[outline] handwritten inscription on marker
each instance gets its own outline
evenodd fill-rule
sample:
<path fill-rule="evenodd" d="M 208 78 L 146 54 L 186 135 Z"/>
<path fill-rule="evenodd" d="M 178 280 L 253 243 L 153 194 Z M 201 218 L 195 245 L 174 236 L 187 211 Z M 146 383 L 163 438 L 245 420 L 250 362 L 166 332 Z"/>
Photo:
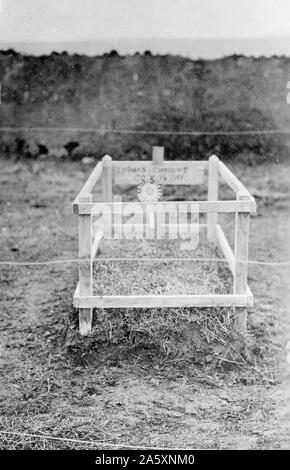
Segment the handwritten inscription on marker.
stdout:
<path fill-rule="evenodd" d="M 202 184 L 204 177 L 204 171 L 203 167 L 196 166 L 196 164 L 192 165 L 190 162 L 187 164 L 180 164 L 176 163 L 175 165 L 166 166 L 166 163 L 162 165 L 138 165 L 134 166 L 134 164 L 126 166 L 115 166 L 114 171 L 115 183 L 118 185 L 137 185 L 151 178 L 154 181 L 164 185 L 168 184 L 179 185 L 183 185 Z"/>

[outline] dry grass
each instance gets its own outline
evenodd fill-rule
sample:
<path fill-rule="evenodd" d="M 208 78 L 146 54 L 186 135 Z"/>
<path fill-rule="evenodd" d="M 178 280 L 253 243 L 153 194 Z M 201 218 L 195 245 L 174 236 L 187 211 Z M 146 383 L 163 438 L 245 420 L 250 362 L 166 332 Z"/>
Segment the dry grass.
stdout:
<path fill-rule="evenodd" d="M 184 367 L 186 363 L 192 363 L 200 365 L 208 364 L 214 366 L 224 363 L 238 365 L 245 365 L 246 361 L 243 355 L 245 345 L 239 334 L 234 328 L 233 315 L 230 309 L 205 309 L 189 308 L 167 309 L 126 309 L 103 312 L 99 310 L 95 318 L 95 328 L 91 340 L 90 347 L 101 338 L 103 346 L 113 347 L 109 354 L 112 360 L 119 358 L 137 357 L 144 363 L 149 359 L 157 363 L 162 363 L 165 370 L 172 367 Z"/>
<path fill-rule="evenodd" d="M 180 241 L 171 240 L 149 241 L 105 241 L 101 246 L 101 260 L 94 263 L 94 280 L 93 285 L 94 295 L 98 295 L 195 294 L 230 293 L 232 288 L 232 276 L 224 263 L 186 261 L 186 258 L 217 258 L 217 252 L 201 232 L 199 244 L 194 251 L 180 251 Z M 168 358 L 177 362 L 196 359 L 198 361 L 202 360 L 201 355 L 216 343 L 225 347 L 230 341 L 238 337 L 234 328 L 231 309 L 203 308 L 171 308 L 151 309 L 118 309 L 96 312 L 93 336 L 115 346 L 116 354 L 138 353 L 139 349 L 153 350 L 161 357 Z M 135 258 L 127 261 L 113 261 L 114 257 Z M 227 361 L 236 361 L 236 356 L 228 358 L 228 352 L 223 350 Z M 209 362 L 219 356 L 214 351 L 212 357 L 206 353 Z M 181 259 L 179 261 L 171 261 L 169 257 Z M 193 338 L 198 338 L 198 345 L 194 344 Z M 108 261 L 104 261 L 104 257 L 108 257 Z"/>
<path fill-rule="evenodd" d="M 172 367 L 173 362 L 178 368 L 188 362 L 213 364 L 222 363 L 243 365 L 246 360 L 240 355 L 244 345 L 234 327 L 232 308 L 164 308 L 158 309 L 151 308 L 147 309 L 130 309 L 96 310 L 94 317 L 94 327 L 90 347 L 100 343 L 107 347 L 112 346 L 111 358 L 133 355 L 148 359 L 148 356 L 163 363 L 169 359 L 167 366 Z M 194 251 L 180 251 L 180 242 L 171 240 L 153 241 L 104 241 L 101 247 L 101 260 L 94 263 L 94 279 L 93 286 L 95 295 L 189 294 L 230 293 L 232 289 L 232 277 L 225 263 L 186 261 L 186 258 L 217 258 L 219 253 L 205 238 L 205 234 L 201 232 L 199 244 Z M 135 258 L 127 261 L 113 261 L 114 257 Z M 171 261 L 169 257 L 181 259 L 179 261 Z M 104 261 L 105 256 L 109 261 Z"/>
<path fill-rule="evenodd" d="M 172 240 L 146 241 L 105 241 L 101 246 L 101 260 L 96 259 L 94 263 L 93 286 L 94 295 L 131 295 L 154 294 L 214 294 L 231 293 L 232 281 L 231 276 L 224 263 L 185 260 L 188 258 L 217 258 L 216 250 L 201 237 L 198 246 L 195 250 L 180 251 L 180 241 Z M 128 258 L 128 261 L 114 261 L 114 258 Z M 180 259 L 174 262 L 169 258 Z M 104 257 L 108 257 L 108 261 L 104 261 Z"/>

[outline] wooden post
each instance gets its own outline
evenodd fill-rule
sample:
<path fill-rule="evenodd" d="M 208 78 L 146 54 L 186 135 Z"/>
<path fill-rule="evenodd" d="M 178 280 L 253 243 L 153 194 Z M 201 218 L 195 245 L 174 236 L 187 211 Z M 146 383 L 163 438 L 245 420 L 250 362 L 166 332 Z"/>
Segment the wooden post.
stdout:
<path fill-rule="evenodd" d="M 153 146 L 152 157 L 153 163 L 155 164 L 159 164 L 163 163 L 164 159 L 164 147 L 157 146 Z"/>
<path fill-rule="evenodd" d="M 153 238 L 157 236 L 157 215 L 154 210 L 148 213 L 149 221 L 149 234 L 151 234 L 147 236 L 147 230 L 146 233 L 146 239 L 151 238 Z M 152 153 L 152 157 L 153 165 L 162 165 L 164 161 L 164 147 L 160 146 L 153 146 Z M 146 217 L 145 215 L 145 219 L 146 221 Z"/>
<path fill-rule="evenodd" d="M 102 178 L 103 192 L 103 201 L 106 202 L 110 202 L 113 200 L 112 185 L 112 159 L 109 155 L 105 155 L 102 160 L 103 162 L 103 174 Z"/>
<path fill-rule="evenodd" d="M 235 222 L 235 239 L 234 262 L 234 294 L 245 294 L 247 293 L 248 253 L 249 226 L 250 214 L 246 212 L 246 213 L 237 212 Z M 235 319 L 236 329 L 244 335 L 246 334 L 247 312 L 247 307 L 235 307 Z M 237 192 L 237 200 L 248 200 L 250 196 L 243 191 Z"/>
<path fill-rule="evenodd" d="M 92 228 L 91 217 L 90 213 L 85 215 L 79 215 L 79 295 L 82 296 L 92 295 L 92 263 L 91 259 L 92 239 Z M 86 335 L 91 332 L 92 324 L 92 308 L 79 308 L 79 330 L 81 335 Z M 92 196 L 88 194 L 80 197 L 80 202 L 92 202 Z"/>
<path fill-rule="evenodd" d="M 219 160 L 217 156 L 213 155 L 209 158 L 208 171 L 208 201 L 218 201 L 218 162 Z M 208 241 L 215 243 L 217 242 L 216 236 L 217 212 L 212 212 L 207 214 L 207 235 Z"/>

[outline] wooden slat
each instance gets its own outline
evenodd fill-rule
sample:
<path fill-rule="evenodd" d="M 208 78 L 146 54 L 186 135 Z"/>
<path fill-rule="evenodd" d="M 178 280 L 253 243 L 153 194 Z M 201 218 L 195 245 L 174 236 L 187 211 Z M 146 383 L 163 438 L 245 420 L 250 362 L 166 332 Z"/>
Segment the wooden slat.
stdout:
<path fill-rule="evenodd" d="M 189 227 L 196 229 L 201 228 L 206 228 L 208 224 L 192 223 L 188 222 L 188 224 L 182 224 L 166 223 L 162 223 L 161 226 L 166 228 L 168 229 L 177 230 L 180 226 L 183 230 Z M 114 223 L 112 225 L 117 228 L 120 229 L 120 228 L 125 226 L 133 230 L 134 228 L 139 229 L 146 226 L 146 223 L 143 224 L 139 223 L 141 224 L 135 223 L 137 224 L 125 222 L 127 223 L 122 224 Z"/>
<path fill-rule="evenodd" d="M 75 297 L 74 302 L 75 307 L 108 308 L 140 308 L 191 307 L 238 307 L 236 306 L 244 307 L 251 304 L 251 299 L 246 295 L 216 295 L 154 295 L 132 296 L 83 296 Z"/>
<path fill-rule="evenodd" d="M 248 213 L 236 213 L 235 230 L 235 238 L 234 261 L 234 294 L 247 294 L 247 280 L 248 264 L 244 261 L 248 261 L 248 249 L 249 227 L 250 218 Z M 247 310 L 244 306 L 243 308 L 237 308 L 235 312 L 236 314 L 236 324 L 237 330 L 244 334 L 246 333 Z M 244 194 L 244 190 L 237 194 L 237 200 L 245 200 L 250 197 Z"/>
<path fill-rule="evenodd" d="M 105 219 L 107 218 L 101 217 L 96 220 L 96 221 L 92 223 L 92 233 L 93 241 L 95 237 L 98 230 L 100 229 L 104 230 L 104 223 L 109 223 L 109 218 Z"/>
<path fill-rule="evenodd" d="M 227 261 L 228 261 L 229 267 L 232 273 L 234 273 L 235 266 L 234 261 L 234 255 L 232 250 L 226 237 L 224 232 L 218 223 L 216 226 L 216 234 L 217 240 L 224 255 Z"/>
<path fill-rule="evenodd" d="M 146 178 L 153 177 L 162 185 L 170 184 L 179 185 L 185 185 L 202 184 L 204 179 L 204 165 L 199 162 L 174 162 L 162 161 L 162 155 L 159 151 L 158 156 L 158 163 L 154 162 L 128 162 L 116 165 L 113 166 L 113 175 L 115 184 L 120 185 L 137 185 L 142 182 Z M 154 154 L 153 158 L 157 158 Z"/>
<path fill-rule="evenodd" d="M 137 237 L 140 239 L 146 238 L 146 230 L 148 231 L 150 227 L 147 223 L 141 224 L 132 224 L 127 221 L 123 224 L 119 223 L 112 223 L 109 217 L 105 217 L 100 220 L 102 221 L 97 220 L 97 221 L 93 223 L 93 240 L 97 232 L 97 230 L 102 229 L 104 233 L 104 239 L 118 239 L 123 238 L 123 228 L 126 227 L 126 233 L 139 233 L 139 235 L 141 230 L 142 236 Z M 158 230 L 155 226 L 155 230 L 153 238 L 156 239 L 169 239 L 169 230 L 171 231 L 170 233 L 176 233 L 180 236 L 179 228 L 179 224 L 163 223 L 158 225 L 164 230 Z M 195 224 L 191 223 L 192 230 L 196 233 L 200 230 L 207 229 L 207 224 L 203 223 Z M 190 226 L 181 224 L 181 229 L 188 230 Z M 117 233 L 116 238 L 114 233 Z M 179 236 L 175 238 L 180 238 Z"/>
<path fill-rule="evenodd" d="M 105 155 L 102 160 L 103 162 L 103 201 L 104 201 L 108 202 L 113 200 L 112 185 L 113 182 L 112 177 L 112 159 L 109 155 Z"/>
<path fill-rule="evenodd" d="M 95 257 L 101 241 L 104 236 L 104 229 L 101 227 L 99 227 L 96 232 L 93 244 L 92 245 L 91 255 L 92 261 Z"/>
<path fill-rule="evenodd" d="M 182 167 L 188 165 L 192 167 L 200 167 L 204 169 L 208 169 L 208 161 L 203 160 L 199 160 L 181 161 L 182 160 L 174 161 L 170 161 L 164 160 L 162 164 L 170 168 L 172 168 L 177 167 L 175 168 Z M 152 161 L 150 160 L 139 161 L 127 160 L 114 160 L 113 159 L 112 164 L 113 169 L 125 167 L 132 168 L 132 169 L 144 166 L 148 166 L 148 167 L 152 166 Z"/>
<path fill-rule="evenodd" d="M 75 290 L 73 298 L 76 299 L 80 297 L 79 290 L 79 283 L 78 281 L 77 286 Z"/>
<path fill-rule="evenodd" d="M 102 174 L 103 168 L 103 163 L 99 161 L 85 183 L 82 188 L 75 200 L 74 199 L 73 205 L 77 204 L 79 202 L 85 202 L 84 198 L 86 198 L 90 196 L 90 194 L 94 187 L 96 183 L 100 178 Z"/>
<path fill-rule="evenodd" d="M 174 240 L 179 239 L 188 234 L 188 238 L 192 234 L 198 234 L 199 230 L 208 226 L 205 224 L 160 224 L 157 228 L 156 226 L 152 227 L 149 223 L 135 223 L 137 224 L 126 223 L 122 224 L 114 223 L 112 226 L 112 230 L 108 230 L 108 226 L 106 226 L 106 230 L 104 230 L 104 239 L 114 239 L 115 230 L 118 235 L 115 239 L 148 239 L 148 233 L 152 233 L 151 239 L 172 239 Z M 162 228 L 162 230 L 158 230 L 158 228 Z"/>
<path fill-rule="evenodd" d="M 176 208 L 176 211 L 182 205 L 187 204 L 190 212 L 190 204 L 193 204 L 198 207 L 200 213 L 215 212 L 220 212 L 224 213 L 233 212 L 244 212 L 251 213 L 255 212 L 256 204 L 251 200 L 228 200 L 224 201 L 184 201 L 180 202 L 170 201 L 165 201 L 154 203 L 154 207 L 156 208 L 161 205 L 171 206 Z M 77 204 L 76 207 L 79 214 L 91 214 L 96 215 L 100 213 L 104 210 L 106 203 L 106 209 L 110 208 L 113 214 L 114 208 L 114 203 L 112 202 L 104 203 L 96 202 L 94 203 L 87 203 Z M 134 203 L 145 210 L 147 204 L 143 202 L 136 202 Z M 126 202 L 121 204 L 125 206 L 132 203 Z"/>
<path fill-rule="evenodd" d="M 92 295 L 92 262 L 90 261 L 91 257 L 92 231 L 91 215 L 79 215 L 79 260 L 80 258 L 79 267 L 79 292 L 81 296 L 88 296 Z M 91 332 L 92 318 L 92 309 L 90 308 L 80 307 L 79 312 L 79 327 L 81 335 L 85 335 Z"/>
<path fill-rule="evenodd" d="M 213 155 L 209 158 L 208 177 L 208 201 L 214 201 L 218 200 L 218 167 L 217 167 L 219 160 L 217 156 Z M 218 216 L 217 212 L 210 212 L 207 216 L 207 221 L 208 225 L 207 236 L 209 242 L 216 243 L 216 234 L 217 216 Z"/>
<path fill-rule="evenodd" d="M 154 164 L 158 165 L 163 163 L 164 159 L 164 147 L 157 146 L 153 146 L 152 153 L 152 160 Z"/>
<path fill-rule="evenodd" d="M 219 160 L 218 165 L 218 169 L 219 173 L 225 181 L 237 195 L 239 193 L 247 196 L 253 201 L 255 201 L 248 190 L 224 163 Z"/>
<path fill-rule="evenodd" d="M 246 293 L 247 291 L 247 296 L 249 301 L 249 305 L 247 306 L 252 307 L 254 303 L 253 300 L 253 294 L 251 290 L 247 284 Z"/>

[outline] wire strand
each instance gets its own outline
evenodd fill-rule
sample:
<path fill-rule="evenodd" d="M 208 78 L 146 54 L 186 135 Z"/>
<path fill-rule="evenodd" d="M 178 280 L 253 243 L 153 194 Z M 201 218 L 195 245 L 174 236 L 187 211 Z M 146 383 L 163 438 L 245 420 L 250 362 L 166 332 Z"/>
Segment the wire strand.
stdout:
<path fill-rule="evenodd" d="M 176 450 L 176 448 L 169 448 L 142 446 L 136 446 L 129 444 L 118 444 L 100 441 L 90 441 L 78 439 L 66 438 L 57 437 L 49 435 L 41 435 L 25 433 L 21 433 L 10 431 L 0 431 L 1 434 L 9 435 L 13 435 L 21 437 L 26 437 L 40 439 L 49 440 L 53 440 L 67 442 L 83 444 L 96 445 L 104 447 L 110 447 L 121 448 L 119 449 L 125 448 L 135 450 Z M 193 450 L 186 448 L 180 448 L 180 450 Z"/>
<path fill-rule="evenodd" d="M 67 132 L 113 134 L 159 135 L 200 136 L 204 135 L 209 136 L 227 135 L 231 136 L 250 135 L 275 135 L 290 134 L 290 129 L 283 128 L 279 129 L 244 130 L 220 131 L 207 131 L 197 130 L 193 131 L 189 130 L 180 131 L 164 130 L 148 130 L 126 129 L 89 128 L 77 128 L 55 127 L 0 127 L 0 132 L 7 132 L 11 133 L 16 132 Z"/>
<path fill-rule="evenodd" d="M 23 266 L 36 266 L 60 264 L 66 264 L 81 263 L 90 261 L 95 262 L 123 262 L 127 261 L 150 262 L 154 261 L 159 262 L 169 262 L 167 261 L 180 262 L 188 261 L 195 262 L 217 262 L 228 263 L 227 259 L 221 258 L 176 258 L 172 257 L 160 258 L 124 258 L 119 257 L 111 258 L 101 258 L 99 257 L 92 260 L 89 258 L 81 258 L 56 260 L 40 261 L 0 261 L 0 265 Z M 273 261 L 273 262 L 254 260 L 238 260 L 235 262 L 250 264 L 269 266 L 290 266 L 290 260 L 280 261 Z"/>

